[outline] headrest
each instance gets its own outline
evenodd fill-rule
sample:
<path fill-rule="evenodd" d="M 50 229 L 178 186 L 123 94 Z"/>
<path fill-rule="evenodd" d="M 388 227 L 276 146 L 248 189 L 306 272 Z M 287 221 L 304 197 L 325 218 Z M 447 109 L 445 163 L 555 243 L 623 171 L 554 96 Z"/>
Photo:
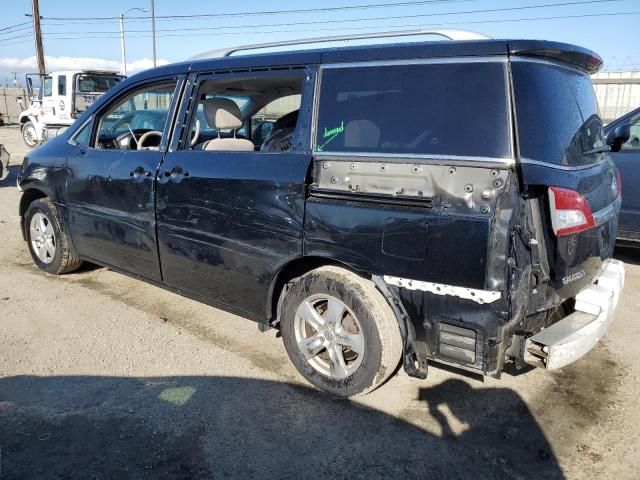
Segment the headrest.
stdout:
<path fill-rule="evenodd" d="M 243 123 L 242 121 L 240 108 L 233 100 L 226 98 L 214 98 L 212 99 L 207 99 L 202 102 L 205 116 L 210 127 L 214 129 L 236 129 L 241 127 Z"/>
<path fill-rule="evenodd" d="M 346 124 L 344 142 L 344 146 L 348 148 L 373 148 L 379 146 L 380 136 L 380 129 L 372 122 L 363 118 L 363 120 L 355 120 L 351 121 Z"/>

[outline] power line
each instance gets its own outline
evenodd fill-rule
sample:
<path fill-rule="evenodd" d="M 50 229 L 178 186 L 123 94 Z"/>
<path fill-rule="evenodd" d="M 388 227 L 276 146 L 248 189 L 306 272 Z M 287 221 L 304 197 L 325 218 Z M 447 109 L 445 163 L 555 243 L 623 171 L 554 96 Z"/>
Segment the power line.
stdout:
<path fill-rule="evenodd" d="M 618 12 L 591 14 L 565 15 L 554 16 L 534 17 L 469 21 L 444 22 L 427 24 L 407 24 L 385 25 L 385 28 L 403 28 L 418 27 L 423 28 L 456 25 L 471 25 L 497 23 L 519 22 L 549 20 L 587 18 L 617 16 L 622 15 L 640 15 L 640 11 L 633 11 L 631 12 Z M 286 33 L 310 32 L 333 31 L 345 31 L 345 27 L 338 27 L 336 28 L 326 28 L 295 30 L 249 31 L 221 33 L 200 33 L 194 34 L 191 36 L 217 36 L 259 34 Z M 80 37 L 48 37 L 47 38 L 58 40 L 97 39 L 115 39 L 120 37 L 114 36 L 104 36 L 96 37 L 92 36 Z M 381 26 L 362 26 L 358 27 L 349 27 L 348 30 L 356 30 L 379 29 Z M 181 37 L 185 35 L 173 34 L 164 34 L 157 37 Z M 151 35 L 132 35 L 131 38 L 149 38 Z"/>
<path fill-rule="evenodd" d="M 2 31 L 9 30 L 14 28 L 19 27 L 26 25 L 31 25 L 31 21 L 26 21 L 28 22 L 25 22 L 7 27 L 0 28 L 0 32 Z"/>
<path fill-rule="evenodd" d="M 253 16 L 306 13 L 313 13 L 363 9 L 383 8 L 388 7 L 409 6 L 444 3 L 456 3 L 473 1 L 477 0 L 423 0 L 419 1 L 410 1 L 390 3 L 366 4 L 331 7 L 323 7 L 307 9 L 274 10 L 268 11 L 206 14 L 180 15 L 172 15 L 156 16 L 156 19 L 211 18 Z M 45 17 L 44 20 L 108 20 L 119 19 L 119 17 Z M 149 16 L 138 16 L 133 18 L 142 20 L 152 18 Z"/>
<path fill-rule="evenodd" d="M 348 23 L 387 20 L 395 20 L 407 18 L 403 15 L 401 16 L 393 16 L 347 19 L 295 22 L 271 24 L 238 25 L 234 26 L 202 27 L 183 28 L 173 29 L 159 29 L 158 32 L 178 32 L 183 31 L 187 32 L 245 28 L 259 28 L 285 26 L 292 26 L 325 24 Z M 509 7 L 504 8 L 472 10 L 456 12 L 440 12 L 425 14 L 412 15 L 412 18 L 419 18 L 456 15 L 482 13 L 495 13 L 507 11 L 516 11 L 540 8 L 548 8 L 560 6 L 618 2 L 623 0 L 580 0 L 582 1 L 564 2 L 531 6 Z M 88 32 L 47 32 L 48 36 L 57 34 L 64 35 L 83 35 Z M 120 32 L 114 31 L 94 31 L 89 33 L 97 35 L 117 34 Z M 146 33 L 148 30 L 130 30 L 131 33 Z M 237 34 L 242 34 L 251 33 L 245 31 Z M 111 38 L 109 37 L 95 37 L 98 38 Z M 159 35 L 162 36 L 172 36 L 170 35 Z"/>
<path fill-rule="evenodd" d="M 8 32 L 0 32 L 0 40 L 3 40 L 2 41 L 11 39 L 16 38 L 20 38 L 24 36 L 25 34 L 23 33 L 17 36 L 11 37 L 3 37 L 3 35 L 10 35 L 15 34 L 19 32 L 28 30 L 32 30 L 32 26 L 30 25 L 26 26 L 19 29 Z"/>

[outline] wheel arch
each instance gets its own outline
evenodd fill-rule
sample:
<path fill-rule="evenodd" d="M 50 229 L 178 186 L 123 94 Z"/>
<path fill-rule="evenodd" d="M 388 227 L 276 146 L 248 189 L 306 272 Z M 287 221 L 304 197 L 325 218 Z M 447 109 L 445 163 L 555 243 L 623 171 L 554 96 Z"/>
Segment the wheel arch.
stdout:
<path fill-rule="evenodd" d="M 269 286 L 266 304 L 266 313 L 268 323 L 273 326 L 279 321 L 279 307 L 286 284 L 295 278 L 303 275 L 314 269 L 324 266 L 338 266 L 366 278 L 371 278 L 366 273 L 358 270 L 349 265 L 331 258 L 319 256 L 303 256 L 292 260 L 281 268 L 274 276 Z"/>
<path fill-rule="evenodd" d="M 42 189 L 37 188 L 33 187 L 35 188 L 30 188 L 24 191 L 21 197 L 19 205 L 19 210 L 21 230 L 23 238 L 26 242 L 26 236 L 24 218 L 26 212 L 30 204 L 35 200 L 48 197 L 47 193 Z"/>

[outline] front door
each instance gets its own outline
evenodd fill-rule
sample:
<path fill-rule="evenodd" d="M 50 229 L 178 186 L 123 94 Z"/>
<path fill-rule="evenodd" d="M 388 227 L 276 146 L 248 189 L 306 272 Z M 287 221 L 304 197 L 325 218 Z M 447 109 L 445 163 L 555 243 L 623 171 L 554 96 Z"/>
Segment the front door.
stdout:
<path fill-rule="evenodd" d="M 164 281 L 171 286 L 200 296 L 210 302 L 238 312 L 247 317 L 264 321 L 267 292 L 271 281 L 282 266 L 301 255 L 305 198 L 305 179 L 311 158 L 307 146 L 312 77 L 301 69 L 297 71 L 226 75 L 199 78 L 192 96 L 197 103 L 189 106 L 191 119 L 181 138 L 174 143 L 175 150 L 168 153 L 160 169 L 157 190 L 158 243 Z M 273 128 L 267 137 L 258 139 L 250 131 L 259 119 L 275 121 Z"/>
<path fill-rule="evenodd" d="M 618 235 L 623 238 L 640 240 L 640 195 L 637 194 L 638 185 L 640 185 L 640 113 L 629 120 L 631 127 L 631 134 L 629 140 L 623 144 L 620 151 L 610 154 L 619 170 L 622 182 L 622 207 L 619 216 L 619 228 Z"/>
<path fill-rule="evenodd" d="M 87 146 L 78 141 L 74 153 L 68 158 L 68 174 L 66 197 L 69 226 L 75 248 L 83 258 L 106 264 L 155 280 L 161 280 L 156 244 L 155 225 L 155 179 L 158 167 L 164 155 L 174 101 L 177 78 L 148 84 L 130 90 L 104 108 L 86 128 L 93 130 Z"/>

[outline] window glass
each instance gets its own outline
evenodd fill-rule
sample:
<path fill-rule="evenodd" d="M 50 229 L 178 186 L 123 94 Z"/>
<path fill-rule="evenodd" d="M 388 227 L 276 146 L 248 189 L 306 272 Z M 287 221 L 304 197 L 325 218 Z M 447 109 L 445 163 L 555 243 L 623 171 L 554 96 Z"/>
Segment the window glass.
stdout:
<path fill-rule="evenodd" d="M 67 95 L 66 94 L 66 75 L 62 75 L 58 76 L 58 95 L 63 96 Z"/>
<path fill-rule="evenodd" d="M 510 156 L 509 122 L 504 63 L 427 64 L 382 66 L 350 68 L 326 69 L 322 72 L 321 90 L 315 151 L 474 156 L 505 158 Z"/>
<path fill-rule="evenodd" d="M 45 77 L 42 84 L 43 94 L 43 96 L 52 96 L 52 84 L 53 82 L 52 77 Z"/>
<path fill-rule="evenodd" d="M 77 145 L 84 146 L 89 146 L 90 140 L 92 130 L 93 122 L 90 122 L 80 129 L 73 138 L 73 140 Z"/>
<path fill-rule="evenodd" d="M 640 116 L 632 120 L 630 131 L 630 135 L 629 140 L 622 145 L 622 150 L 640 150 Z"/>
<path fill-rule="evenodd" d="M 83 74 L 78 77 L 78 92 L 83 93 L 104 93 L 121 81 L 123 77 L 114 75 L 109 76 L 101 75 L 93 75 Z"/>
<path fill-rule="evenodd" d="M 515 102 L 517 117 L 520 152 L 521 157 L 563 166 L 580 166 L 592 163 L 600 157 L 596 154 L 584 154 L 584 152 L 606 145 L 602 122 L 599 116 L 595 93 L 589 76 L 563 67 L 530 62 L 514 62 L 512 68 Z"/>
<path fill-rule="evenodd" d="M 137 149 L 137 141 L 145 134 L 149 132 L 157 132 L 148 137 L 151 143 L 143 145 L 156 147 L 160 144 L 176 84 L 174 83 L 149 86 L 123 98 L 112 107 L 101 117 L 96 141 L 99 148 Z"/>
<path fill-rule="evenodd" d="M 298 76 L 282 78 L 268 76 L 247 78 L 230 78 L 218 80 L 206 80 L 201 83 L 197 97 L 198 101 L 195 113 L 192 117 L 189 130 L 190 135 L 185 148 L 192 150 L 214 150 L 275 152 L 282 153 L 294 148 L 294 138 L 301 101 L 302 78 Z M 236 127 L 226 127 L 221 125 L 236 125 Z M 236 120 L 229 123 L 232 118 Z"/>

